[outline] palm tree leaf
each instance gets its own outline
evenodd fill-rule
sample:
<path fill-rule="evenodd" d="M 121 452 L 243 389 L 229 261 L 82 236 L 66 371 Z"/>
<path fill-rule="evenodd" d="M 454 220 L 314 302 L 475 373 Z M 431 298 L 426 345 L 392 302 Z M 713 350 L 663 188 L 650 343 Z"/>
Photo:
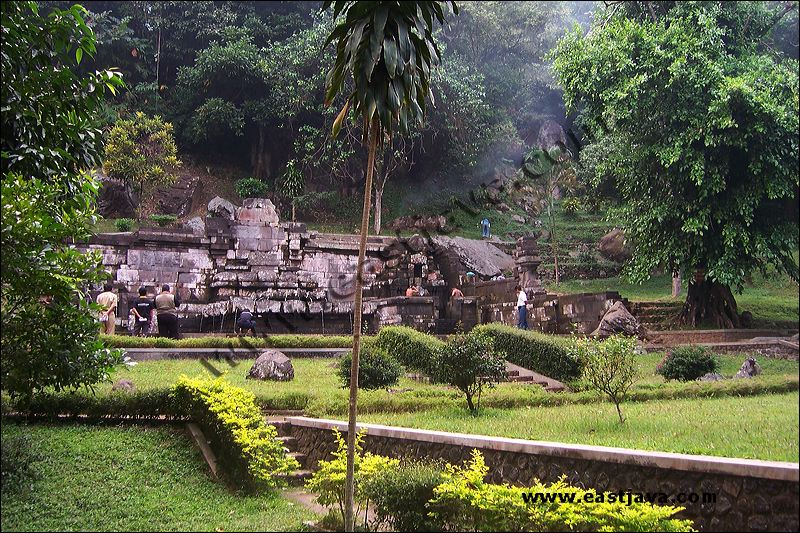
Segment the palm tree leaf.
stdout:
<path fill-rule="evenodd" d="M 347 115 L 349 109 L 350 103 L 350 98 L 348 98 L 334 121 L 332 128 L 332 137 L 336 137 L 341 129 L 343 122 Z"/>

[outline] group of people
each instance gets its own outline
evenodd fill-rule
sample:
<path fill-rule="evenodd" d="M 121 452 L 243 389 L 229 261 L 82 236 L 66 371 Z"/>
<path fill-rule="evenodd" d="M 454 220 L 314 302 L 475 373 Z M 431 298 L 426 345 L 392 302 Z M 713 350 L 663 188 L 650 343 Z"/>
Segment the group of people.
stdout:
<path fill-rule="evenodd" d="M 178 294 L 172 293 L 169 284 L 164 284 L 161 288 L 161 292 L 152 299 L 147 297 L 147 290 L 144 286 L 138 289 L 138 298 L 131 303 L 131 318 L 134 322 L 132 333 L 137 336 L 149 336 L 153 328 L 154 316 L 158 327 L 158 334 L 162 337 L 178 338 L 178 322 L 177 309 L 181 304 Z M 113 292 L 113 286 L 107 282 L 104 286 L 104 291 L 98 295 L 96 301 L 102 308 L 99 317 L 101 325 L 101 332 L 111 335 L 115 333 L 116 312 L 119 301 L 118 295 Z"/>

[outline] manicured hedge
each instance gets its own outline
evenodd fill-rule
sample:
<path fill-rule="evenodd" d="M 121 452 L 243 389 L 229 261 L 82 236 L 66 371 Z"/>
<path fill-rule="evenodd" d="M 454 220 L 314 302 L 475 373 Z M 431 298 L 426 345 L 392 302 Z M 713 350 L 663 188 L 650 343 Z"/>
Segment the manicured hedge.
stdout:
<path fill-rule="evenodd" d="M 100 335 L 100 338 L 108 348 L 235 348 L 348 348 L 352 347 L 352 337 L 335 335 L 297 335 L 293 334 L 271 335 L 256 337 L 221 337 L 215 336 L 186 338 L 178 340 L 164 337 L 140 337 L 116 335 Z"/>
<path fill-rule="evenodd" d="M 275 427 L 266 423 L 252 392 L 231 385 L 222 378 L 190 378 L 182 376 L 172 388 L 172 395 L 179 412 L 186 414 L 201 426 L 218 456 L 224 470 L 234 482 L 248 488 L 256 489 L 273 487 L 280 483 L 278 475 L 289 473 L 301 466 L 294 458 L 287 456 L 282 443 L 277 440 L 277 431 Z"/>
<path fill-rule="evenodd" d="M 388 326 L 381 329 L 375 340 L 377 346 L 396 358 L 406 369 L 426 374 L 430 373 L 430 366 L 435 357 L 436 351 L 443 347 L 445 343 L 434 337 L 405 326 Z"/>
<path fill-rule="evenodd" d="M 499 324 L 487 324 L 478 326 L 472 331 L 480 331 L 493 339 L 495 350 L 504 352 L 508 361 L 522 367 L 560 381 L 569 381 L 579 378 L 581 374 L 580 362 L 568 353 L 569 341 L 561 338 L 530 331 L 522 330 Z"/>

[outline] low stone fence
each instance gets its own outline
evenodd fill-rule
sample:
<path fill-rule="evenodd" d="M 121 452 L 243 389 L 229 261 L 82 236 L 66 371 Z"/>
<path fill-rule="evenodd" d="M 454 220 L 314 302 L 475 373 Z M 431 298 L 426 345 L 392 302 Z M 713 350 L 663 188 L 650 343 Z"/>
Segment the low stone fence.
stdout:
<path fill-rule="evenodd" d="M 480 449 L 490 467 L 490 480 L 495 483 L 504 482 L 526 485 L 534 478 L 551 483 L 564 474 L 570 484 L 600 491 L 681 494 L 699 494 L 700 502 L 681 504 L 687 508 L 678 516 L 694 520 L 695 528 L 701 531 L 798 531 L 800 477 L 797 463 L 775 462 L 692 455 L 470 435 L 366 424 L 358 424 L 366 430 L 365 451 L 396 457 L 407 456 L 445 460 L 454 464 L 468 460 L 473 449 Z M 329 459 L 336 446 L 332 431 L 334 427 L 346 434 L 346 422 L 289 416 L 290 434 L 297 439 L 297 451 L 307 455 L 308 467 L 314 469 L 320 459 Z M 702 503 L 703 493 L 715 495 L 715 503 Z"/>

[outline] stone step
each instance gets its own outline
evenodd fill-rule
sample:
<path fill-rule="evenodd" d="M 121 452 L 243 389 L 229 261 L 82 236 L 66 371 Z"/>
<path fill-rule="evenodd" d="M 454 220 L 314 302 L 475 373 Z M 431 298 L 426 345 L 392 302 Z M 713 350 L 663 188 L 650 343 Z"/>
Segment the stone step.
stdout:
<path fill-rule="evenodd" d="M 267 423 L 276 427 L 277 431 L 279 437 L 285 436 L 289 436 L 289 433 L 291 429 L 291 424 L 284 420 L 273 420 L 267 419 Z"/>
<path fill-rule="evenodd" d="M 299 464 L 300 462 L 301 467 L 305 467 L 306 463 L 307 455 L 303 453 L 297 452 L 290 452 L 286 454 L 288 455 L 287 456 L 291 457 L 298 461 Z"/>
<path fill-rule="evenodd" d="M 282 442 L 285 447 L 291 450 L 297 445 L 297 438 L 290 436 L 280 436 L 275 440 Z"/>
<path fill-rule="evenodd" d="M 283 474 L 276 476 L 280 479 L 282 479 L 285 481 L 291 486 L 303 486 L 306 480 L 310 479 L 314 473 L 312 471 L 305 469 L 300 469 L 292 472 L 288 474 Z"/>

